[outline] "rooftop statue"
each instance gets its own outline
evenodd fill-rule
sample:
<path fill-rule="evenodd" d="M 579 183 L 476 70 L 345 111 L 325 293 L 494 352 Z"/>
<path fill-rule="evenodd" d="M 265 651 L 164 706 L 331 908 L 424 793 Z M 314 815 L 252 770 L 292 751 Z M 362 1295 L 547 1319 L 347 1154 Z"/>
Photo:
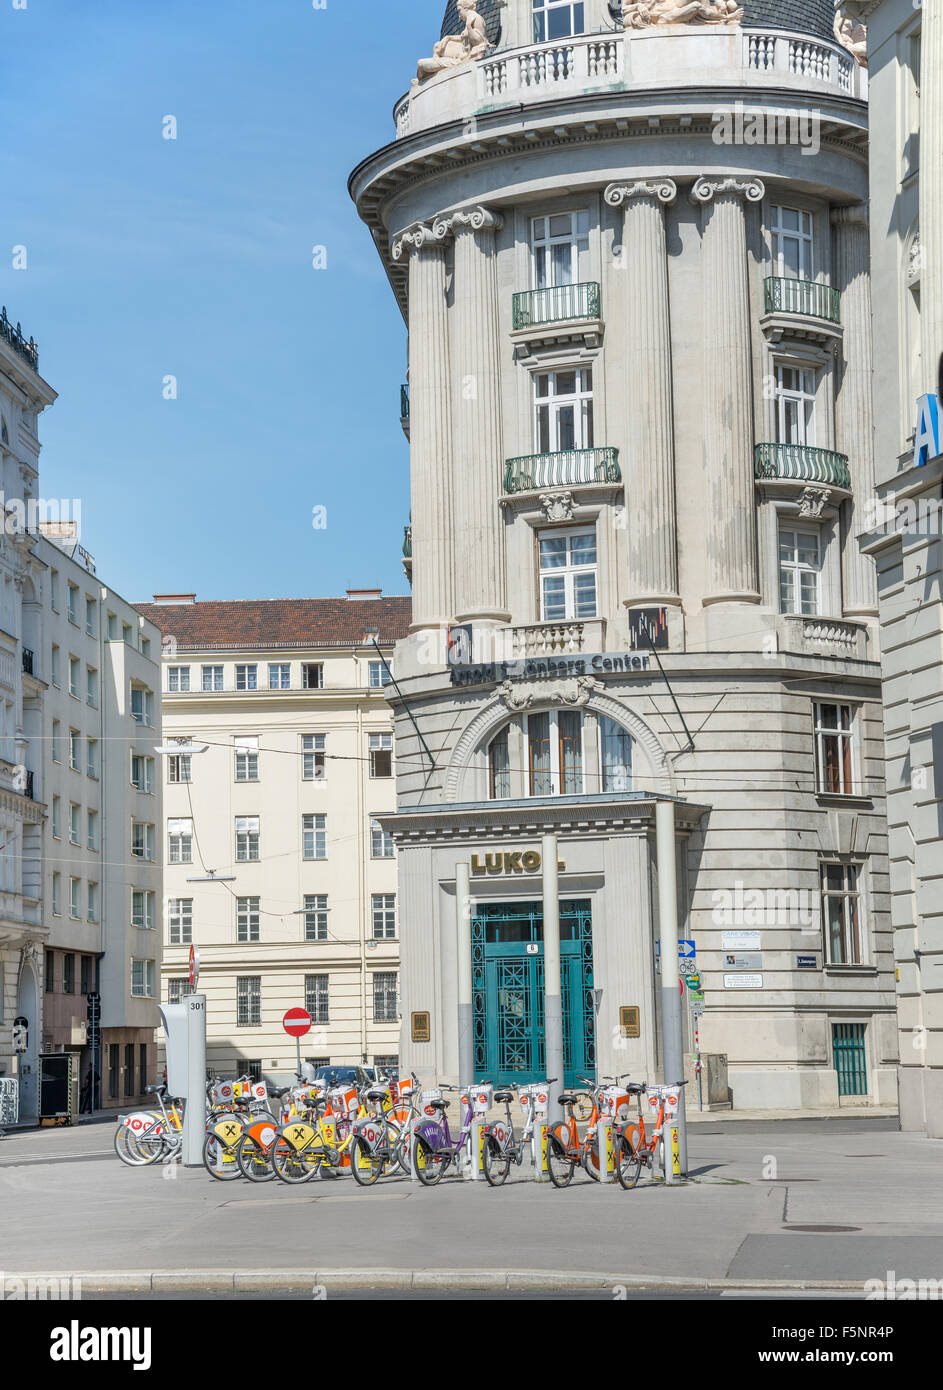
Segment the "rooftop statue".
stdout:
<path fill-rule="evenodd" d="M 447 36 L 435 44 L 433 57 L 420 60 L 414 85 L 446 69 L 467 64 L 485 55 L 490 47 L 485 22 L 477 10 L 477 0 L 458 0 L 459 17 L 464 21 L 465 27 L 461 35 Z"/>
<path fill-rule="evenodd" d="M 692 23 L 739 23 L 743 15 L 743 9 L 736 0 L 623 0 L 623 22 L 626 29 L 634 28 L 639 29 L 657 25 Z"/>
<path fill-rule="evenodd" d="M 837 3 L 834 22 L 834 31 L 837 41 L 852 54 L 860 66 L 867 67 L 867 30 L 864 24 L 856 22 L 850 17 L 843 13 L 841 5 Z"/>

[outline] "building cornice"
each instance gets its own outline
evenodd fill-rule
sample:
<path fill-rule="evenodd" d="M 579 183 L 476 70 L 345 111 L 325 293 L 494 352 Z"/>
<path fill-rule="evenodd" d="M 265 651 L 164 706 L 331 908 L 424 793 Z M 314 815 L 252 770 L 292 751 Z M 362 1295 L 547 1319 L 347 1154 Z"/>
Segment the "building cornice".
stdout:
<path fill-rule="evenodd" d="M 637 793 L 617 796 L 599 795 L 541 800 L 498 801 L 406 807 L 393 812 L 377 812 L 375 817 L 399 845 L 421 842 L 479 843 L 514 837 L 515 843 L 522 838 L 535 838 L 545 834 L 573 833 L 582 836 L 611 836 L 614 832 L 645 833 L 654 826 L 655 808 L 660 799 L 674 803 L 676 829 L 692 831 L 711 808 L 707 805 L 668 796 L 656 798 Z"/>

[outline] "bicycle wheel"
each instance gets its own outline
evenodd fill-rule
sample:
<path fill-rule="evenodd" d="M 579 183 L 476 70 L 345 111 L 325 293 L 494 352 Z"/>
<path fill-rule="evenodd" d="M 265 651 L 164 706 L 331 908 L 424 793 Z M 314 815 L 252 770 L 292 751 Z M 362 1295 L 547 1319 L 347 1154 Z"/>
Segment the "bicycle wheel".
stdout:
<path fill-rule="evenodd" d="M 239 1170 L 244 1177 L 253 1182 L 264 1182 L 272 1180 L 275 1175 L 271 1162 L 272 1146 L 266 1147 L 254 1139 L 248 1134 L 244 1133 L 236 1145 L 236 1157 Z"/>
<path fill-rule="evenodd" d="M 412 1156 L 413 1169 L 421 1182 L 427 1186 L 435 1186 L 440 1180 L 449 1164 L 449 1156 L 434 1150 L 421 1136 L 417 1136 L 413 1145 Z"/>
<path fill-rule="evenodd" d="M 133 1135 L 127 1125 L 119 1125 L 114 1136 L 114 1146 L 117 1157 L 128 1166 L 144 1166 L 145 1160 L 136 1147 Z"/>
<path fill-rule="evenodd" d="M 271 1150 L 271 1164 L 276 1177 L 289 1184 L 301 1184 L 307 1182 L 319 1172 L 324 1155 L 323 1148 L 315 1147 L 299 1153 L 287 1140 L 280 1136 L 274 1140 Z"/>
<path fill-rule="evenodd" d="M 148 1166 L 162 1159 L 168 1151 L 172 1151 L 175 1145 L 165 1137 L 162 1128 L 160 1132 L 153 1128 L 131 1137 L 129 1144 L 140 1156 L 140 1161 L 143 1166 Z"/>
<path fill-rule="evenodd" d="M 619 1182 L 624 1190 L 630 1190 L 637 1185 L 645 1162 L 645 1156 L 641 1150 L 634 1148 L 628 1134 L 622 1136 L 615 1153 L 616 1169 Z"/>
<path fill-rule="evenodd" d="M 227 1147 L 214 1133 L 208 1133 L 205 1138 L 203 1149 L 203 1163 L 209 1174 L 217 1180 L 231 1180 L 240 1176 L 236 1147 Z"/>
<path fill-rule="evenodd" d="M 589 1120 L 593 1112 L 594 1104 L 592 1095 L 587 1092 L 579 1092 L 576 1101 L 574 1108 L 574 1115 L 578 1122 L 584 1122 Z"/>
<path fill-rule="evenodd" d="M 556 1188 L 565 1188 L 571 1181 L 576 1165 L 576 1160 L 568 1155 L 566 1148 L 556 1135 L 549 1134 L 547 1140 L 547 1168 L 551 1181 Z"/>
<path fill-rule="evenodd" d="M 491 1138 L 486 1144 L 484 1150 L 484 1165 L 485 1175 L 489 1184 L 493 1187 L 501 1186 L 505 1181 L 510 1171 L 511 1159 L 506 1150 L 502 1150 L 495 1139 Z"/>
<path fill-rule="evenodd" d="M 387 1162 L 386 1158 L 382 1156 L 375 1156 L 368 1144 L 357 1135 L 353 1140 L 351 1146 L 351 1171 L 357 1184 L 365 1187 L 375 1184 L 382 1173 Z"/>

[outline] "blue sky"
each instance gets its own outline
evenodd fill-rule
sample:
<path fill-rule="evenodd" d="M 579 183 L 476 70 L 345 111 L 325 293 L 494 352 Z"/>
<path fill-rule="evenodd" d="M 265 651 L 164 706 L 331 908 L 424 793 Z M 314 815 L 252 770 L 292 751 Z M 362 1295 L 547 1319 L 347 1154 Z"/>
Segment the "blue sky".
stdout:
<path fill-rule="evenodd" d="M 5 171 L 0 217 L 0 301 L 40 346 L 40 370 L 60 398 L 41 418 L 41 496 L 81 498 L 83 537 L 103 580 L 132 600 L 171 590 L 195 591 L 202 599 L 340 594 L 348 586 L 380 586 L 388 593 L 409 592 L 401 567 L 402 528 L 408 518 L 408 447 L 399 426 L 399 386 L 405 375 L 406 329 L 369 236 L 347 195 L 347 176 L 360 159 L 392 138 L 391 108 L 438 35 L 444 0 L 412 0 L 385 7 L 354 0 L 328 0 L 325 10 L 299 0 L 30 0 L 25 11 L 0 0 Z M 28 269 L 12 269 L 12 248 L 26 245 Z M 312 269 L 314 245 L 327 247 L 327 270 Z M 311 528 L 315 506 L 327 507 L 327 529 Z M 167 114 L 179 123 L 175 142 L 161 136 Z M 178 399 L 164 400 L 162 382 L 177 377 Z"/>

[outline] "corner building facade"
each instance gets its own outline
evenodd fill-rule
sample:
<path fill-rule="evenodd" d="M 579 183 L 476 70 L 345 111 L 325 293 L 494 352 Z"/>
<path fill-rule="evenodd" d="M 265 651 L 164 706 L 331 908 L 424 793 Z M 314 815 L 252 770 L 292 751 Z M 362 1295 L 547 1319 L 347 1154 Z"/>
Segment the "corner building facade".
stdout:
<path fill-rule="evenodd" d="M 867 201 L 866 71 L 833 36 L 833 6 L 814 0 L 750 3 L 720 24 L 716 6 L 658 5 L 682 22 L 654 22 L 651 7 L 619 6 L 512 0 L 501 9 L 482 2 L 477 7 L 490 47 L 462 53 L 463 21 L 450 5 L 435 57 L 395 109 L 396 138 L 357 167 L 349 183 L 408 322 L 413 625 L 395 655 L 398 810 L 383 819 L 398 844 L 402 945 L 402 1059 L 425 1077 L 458 1078 L 457 936 L 472 933 L 476 1078 L 536 1080 L 542 1069 L 541 836 L 558 835 L 566 1075 L 659 1074 L 660 972 L 654 806 L 662 798 L 675 806 L 681 936 L 695 944 L 700 987 L 686 1012 L 686 1050 L 724 1055 L 734 1106 L 790 1109 L 896 1100 L 893 960 L 889 924 L 877 611 L 873 563 L 855 545 L 857 504 L 873 490 Z M 471 903 L 456 904 L 456 865 L 470 865 Z"/>

